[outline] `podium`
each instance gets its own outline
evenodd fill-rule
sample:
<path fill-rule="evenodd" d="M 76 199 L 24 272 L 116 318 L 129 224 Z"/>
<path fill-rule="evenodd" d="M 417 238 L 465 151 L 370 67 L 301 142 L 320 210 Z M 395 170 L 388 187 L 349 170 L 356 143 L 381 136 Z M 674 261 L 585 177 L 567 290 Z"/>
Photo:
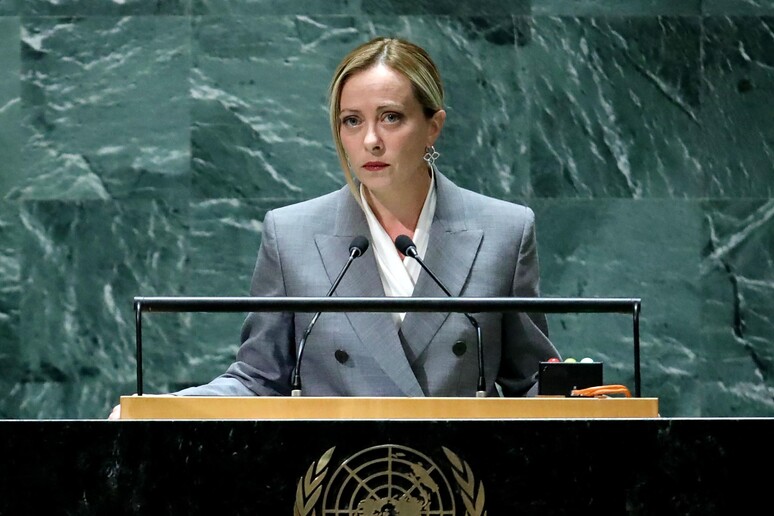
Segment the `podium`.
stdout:
<path fill-rule="evenodd" d="M 552 497 L 542 487 L 536 495 L 533 474 L 543 474 L 547 485 L 555 485 L 561 469 L 567 476 L 559 485 L 566 488 L 569 478 L 583 479 L 587 459 L 611 472 L 598 448 L 600 436 L 611 429 L 588 430 L 592 422 L 614 422 L 659 421 L 657 398 L 587 398 L 544 396 L 525 398 L 274 397 L 199 397 L 166 395 L 122 396 L 121 416 L 129 429 L 143 424 L 159 432 L 178 436 L 153 463 L 173 463 L 163 468 L 177 472 L 185 460 L 184 477 L 202 487 L 235 471 L 255 482 L 255 513 L 308 515 L 459 515 L 510 514 L 534 495 L 541 504 Z M 597 498 L 593 507 L 603 511 L 618 507 L 618 495 L 601 497 L 597 486 L 590 495 Z M 507 492 L 513 480 L 527 478 L 533 484 L 519 493 Z M 247 496 L 228 510 L 249 511 L 252 504 Z M 619 441 L 633 428 L 621 425 L 614 431 Z M 579 444 L 589 449 L 566 454 Z M 222 506 L 206 505 L 206 510 L 223 510 Z M 192 476 L 190 468 L 196 466 L 198 473 Z M 217 488 L 228 489 L 226 482 Z"/>
<path fill-rule="evenodd" d="M 404 503 L 401 514 L 458 516 L 615 514 L 706 515 L 767 513 L 769 476 L 749 474 L 751 461 L 768 464 L 774 456 L 774 418 L 668 418 L 630 417 L 550 418 L 535 419 L 379 419 L 277 420 L 241 419 L 0 421 L 0 514 L 167 515 L 301 515 L 334 516 L 386 514 L 389 497 Z M 145 409 L 162 401 L 147 397 L 136 405 Z M 396 496 L 391 497 L 385 487 L 391 485 Z M 598 402 L 627 400 L 576 400 Z"/>
<path fill-rule="evenodd" d="M 587 398 L 543 396 L 531 398 L 419 398 L 373 397 L 223 397 L 152 396 L 121 396 L 121 419 L 221 419 L 296 420 L 460 420 L 492 419 L 496 420 L 558 418 L 658 418 L 658 398 Z"/>

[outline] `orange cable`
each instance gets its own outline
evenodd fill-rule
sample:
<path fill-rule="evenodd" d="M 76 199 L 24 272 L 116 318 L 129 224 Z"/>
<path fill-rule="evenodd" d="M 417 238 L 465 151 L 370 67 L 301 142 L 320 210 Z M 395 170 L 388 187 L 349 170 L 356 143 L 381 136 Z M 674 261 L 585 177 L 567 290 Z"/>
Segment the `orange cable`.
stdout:
<path fill-rule="evenodd" d="M 632 396 L 629 390 L 625 385 L 613 384 L 611 385 L 604 385 L 579 389 L 573 389 L 571 392 L 571 396 L 589 397 L 603 397 L 612 394 L 623 394 L 628 398 L 632 397 Z"/>

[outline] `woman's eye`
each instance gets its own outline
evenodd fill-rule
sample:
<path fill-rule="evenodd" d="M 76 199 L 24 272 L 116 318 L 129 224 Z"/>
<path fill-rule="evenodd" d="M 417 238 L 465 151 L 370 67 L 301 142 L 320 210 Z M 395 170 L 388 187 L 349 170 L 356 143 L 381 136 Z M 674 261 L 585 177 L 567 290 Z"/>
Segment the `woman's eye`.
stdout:
<path fill-rule="evenodd" d="M 386 113 L 384 116 L 384 120 L 389 123 L 393 123 L 398 122 L 401 118 L 401 116 L 397 113 Z"/>
<path fill-rule="evenodd" d="M 346 117 L 341 120 L 341 124 L 345 126 L 353 127 L 357 125 L 359 123 L 358 122 L 357 118 L 353 117 Z"/>

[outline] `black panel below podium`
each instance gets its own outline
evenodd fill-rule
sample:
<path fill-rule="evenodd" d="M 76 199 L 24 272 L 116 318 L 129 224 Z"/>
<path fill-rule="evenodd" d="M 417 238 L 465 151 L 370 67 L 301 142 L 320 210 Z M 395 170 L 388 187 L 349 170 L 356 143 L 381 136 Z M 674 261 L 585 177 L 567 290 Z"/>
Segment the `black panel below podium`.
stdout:
<path fill-rule="evenodd" d="M 462 515 L 469 514 L 508 515 L 645 514 L 741 514 L 744 509 L 769 508 L 770 469 L 774 458 L 774 419 L 630 419 L 620 420 L 401 421 L 0 421 L 0 515 L 44 513 L 89 515 L 212 514 L 277 516 L 293 514 L 298 502 L 298 514 L 337 515 Z M 308 474 L 308 483 L 298 488 L 298 480 Z M 324 453 L 332 449 L 327 463 Z"/>

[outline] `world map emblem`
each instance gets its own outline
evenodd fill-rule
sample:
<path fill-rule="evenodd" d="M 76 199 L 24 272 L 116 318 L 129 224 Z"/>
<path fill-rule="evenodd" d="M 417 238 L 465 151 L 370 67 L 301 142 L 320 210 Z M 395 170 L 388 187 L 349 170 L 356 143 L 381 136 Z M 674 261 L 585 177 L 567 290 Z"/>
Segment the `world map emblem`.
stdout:
<path fill-rule="evenodd" d="M 439 464 L 420 451 L 402 445 L 386 444 L 363 449 L 345 458 L 337 467 L 332 465 L 336 447 L 329 448 L 318 460 L 311 464 L 297 485 L 294 516 L 473 516 L 486 516 L 484 484 L 477 483 L 473 472 L 469 465 L 450 449 L 441 446 L 446 460 Z"/>

